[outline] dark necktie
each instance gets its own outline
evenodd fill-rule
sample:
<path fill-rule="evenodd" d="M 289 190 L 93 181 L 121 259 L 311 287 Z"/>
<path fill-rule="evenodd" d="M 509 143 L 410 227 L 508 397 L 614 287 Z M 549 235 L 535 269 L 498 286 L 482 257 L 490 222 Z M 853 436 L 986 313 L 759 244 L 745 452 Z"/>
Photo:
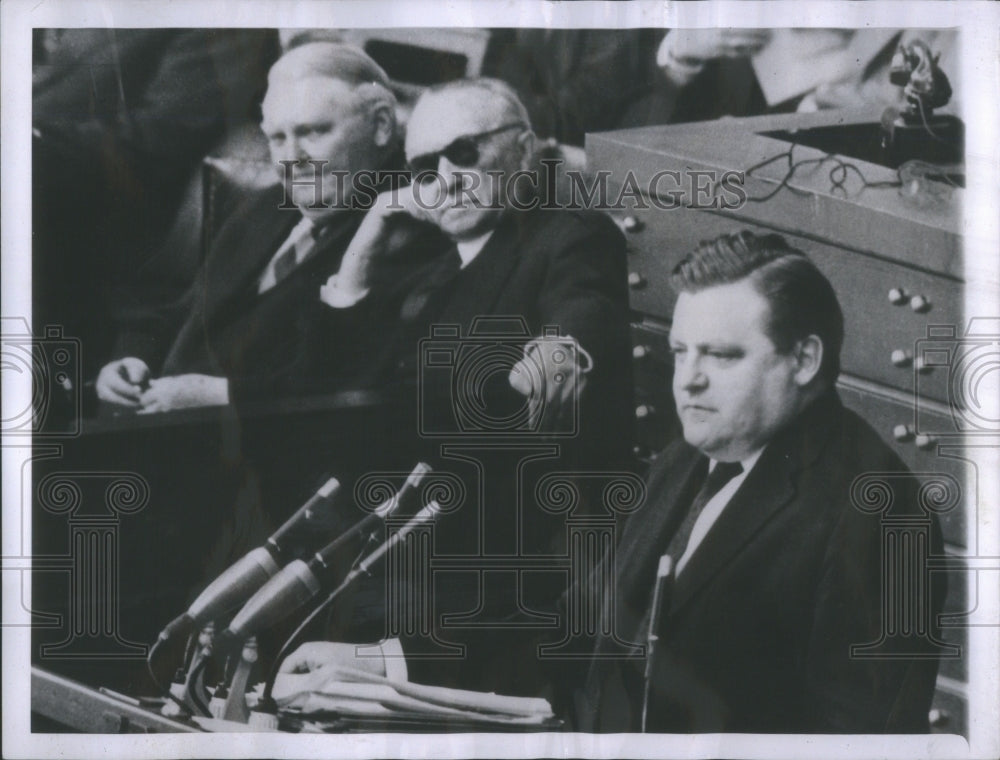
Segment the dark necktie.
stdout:
<path fill-rule="evenodd" d="M 450 251 L 444 254 L 424 279 L 419 282 L 403 301 L 400 314 L 404 321 L 411 322 L 419 317 L 430 301 L 452 281 L 461 269 L 462 263 L 457 247 L 453 246 Z"/>
<path fill-rule="evenodd" d="M 637 663 L 611 662 L 595 660 L 591 666 L 586 686 L 578 706 L 585 730 L 639 730 L 640 705 L 632 701 L 631 696 L 642 694 L 643 684 L 643 667 Z M 730 481 L 744 470 L 740 463 L 718 462 L 705 479 L 664 552 L 672 557 L 675 566 L 685 551 L 694 525 L 707 503 Z M 649 632 L 653 593 L 651 588 L 644 614 L 626 630 L 618 631 L 629 641 L 645 641 Z M 605 644 L 607 639 L 602 639 L 601 644 Z M 599 644 L 598 653 L 603 648 Z"/>
<path fill-rule="evenodd" d="M 309 228 L 308 233 L 302 235 L 280 256 L 274 261 L 274 285 L 278 284 L 309 258 L 315 251 L 319 240 L 328 226 L 313 226 Z"/>
<path fill-rule="evenodd" d="M 673 558 L 675 565 L 684 554 L 695 523 L 706 505 L 728 482 L 743 472 L 742 465 L 738 462 L 718 462 L 708 475 L 699 491 L 696 495 L 679 527 L 670 541 L 665 552 Z"/>

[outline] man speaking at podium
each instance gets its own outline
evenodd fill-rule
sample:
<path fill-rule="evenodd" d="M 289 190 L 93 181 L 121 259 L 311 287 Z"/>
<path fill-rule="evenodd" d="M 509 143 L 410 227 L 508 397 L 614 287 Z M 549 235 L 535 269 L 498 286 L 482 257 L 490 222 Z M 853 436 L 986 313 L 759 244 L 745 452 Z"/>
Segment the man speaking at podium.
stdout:
<path fill-rule="evenodd" d="M 932 632 L 944 595 L 943 584 L 903 589 L 896 603 L 883 605 L 883 584 L 900 583 L 882 563 L 882 521 L 852 502 L 852 487 L 860 476 L 876 473 L 894 498 L 893 516 L 927 518 L 930 554 L 942 553 L 939 526 L 916 508 L 915 480 L 868 424 L 842 406 L 835 389 L 843 331 L 842 312 L 831 284 L 801 252 L 789 247 L 782 237 L 745 232 L 702 244 L 673 271 L 672 284 L 679 293 L 670 335 L 674 364 L 673 392 L 684 435 L 660 454 L 650 476 L 647 500 L 624 528 L 614 561 L 616 642 L 605 633 L 588 667 L 585 686 L 574 694 L 578 730 L 601 732 L 898 733 L 925 732 L 938 663 L 932 633 L 917 642 L 891 638 L 896 611 L 918 603 L 924 628 Z M 648 645 L 643 657 L 607 659 L 621 641 Z M 865 656 L 865 646 L 882 641 L 875 657 Z M 670 556 L 674 572 L 662 571 L 664 554 Z"/>

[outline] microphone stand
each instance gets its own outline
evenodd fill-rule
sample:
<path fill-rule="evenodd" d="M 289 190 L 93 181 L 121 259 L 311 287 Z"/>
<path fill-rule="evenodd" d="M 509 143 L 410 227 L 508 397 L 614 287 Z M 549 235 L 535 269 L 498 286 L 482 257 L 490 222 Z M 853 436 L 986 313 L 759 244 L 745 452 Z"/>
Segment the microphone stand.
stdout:
<path fill-rule="evenodd" d="M 207 704 L 208 696 L 203 677 L 204 670 L 212 655 L 215 629 L 214 622 L 209 622 L 202 630 L 198 643 L 200 647 L 190 665 L 180 698 L 193 712 L 197 712 L 206 717 L 210 717 L 211 713 Z"/>
<path fill-rule="evenodd" d="M 290 652 L 291 648 L 298 644 L 303 634 L 316 617 L 324 611 L 350 586 L 362 575 L 370 575 L 370 567 L 390 550 L 410 532 L 418 526 L 434 519 L 440 511 L 440 506 L 436 500 L 432 500 L 405 525 L 356 566 L 332 592 L 304 618 L 285 642 L 276 656 L 269 673 L 262 696 L 250 717 L 250 723 L 260 728 L 277 729 L 277 704 L 272 695 L 274 685 L 281 664 Z"/>
<path fill-rule="evenodd" d="M 250 714 L 245 697 L 246 689 L 252 667 L 258 658 L 257 637 L 251 636 L 244 644 L 239 662 L 231 681 L 222 716 L 222 719 L 244 723 L 248 722 Z"/>
<path fill-rule="evenodd" d="M 641 722 L 641 732 L 646 734 L 649 702 L 651 693 L 652 675 L 652 668 L 655 646 L 659 639 L 658 630 L 659 619 L 665 605 L 669 610 L 670 598 L 673 580 L 673 559 L 668 555 L 663 555 L 660 559 L 653 594 L 647 640 L 646 662 L 644 672 L 644 683 Z"/>

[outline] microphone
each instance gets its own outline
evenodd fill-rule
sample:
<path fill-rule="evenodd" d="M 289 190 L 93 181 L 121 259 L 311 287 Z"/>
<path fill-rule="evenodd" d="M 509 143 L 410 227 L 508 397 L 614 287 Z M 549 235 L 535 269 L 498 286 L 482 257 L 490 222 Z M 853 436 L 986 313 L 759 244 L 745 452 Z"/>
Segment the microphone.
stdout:
<path fill-rule="evenodd" d="M 409 521 L 361 562 L 357 567 L 349 573 L 342 583 L 331 595 L 334 595 L 351 584 L 358 576 L 369 573 L 372 566 L 377 561 L 407 535 L 422 524 L 433 521 L 442 510 L 437 500 L 432 500 Z"/>
<path fill-rule="evenodd" d="M 303 633 L 321 612 L 325 609 L 348 587 L 360 576 L 368 573 L 372 565 L 376 562 L 418 526 L 432 521 L 439 515 L 441 508 L 437 500 L 432 500 L 401 528 L 369 555 L 353 570 L 345 578 L 327 597 L 324 601 L 312 610 L 285 642 L 275 659 L 267 679 L 263 693 L 250 720 L 251 725 L 255 725 L 277 728 L 277 706 L 272 696 L 273 688 L 281 664 L 292 648 L 300 639 Z"/>
<path fill-rule="evenodd" d="M 659 620 L 665 605 L 669 606 L 672 587 L 674 570 L 672 556 L 665 554 L 660 557 L 651 605 L 650 616 L 647 638 L 646 662 L 645 664 L 641 732 L 646 733 L 648 707 L 652 677 L 652 668 L 654 649 L 659 638 L 658 627 Z"/>
<path fill-rule="evenodd" d="M 431 468 L 420 462 L 410 474 L 400 490 L 379 507 L 318 552 L 307 562 L 301 559 L 294 560 L 266 582 L 246 603 L 229 624 L 221 636 L 224 642 L 238 641 L 276 623 L 308 602 L 333 581 L 337 573 L 335 561 L 344 550 L 371 532 L 388 516 L 397 512 L 419 495 L 419 485 Z"/>
<path fill-rule="evenodd" d="M 157 645 L 179 635 L 187 635 L 197 626 L 218 615 L 228 612 L 241 604 L 278 572 L 296 542 L 308 533 L 322 528 L 330 522 L 333 503 L 341 485 L 335 478 L 331 478 L 296 511 L 263 545 L 252 550 L 220 574 L 192 603 L 187 610 L 168 624 L 159 635 Z"/>

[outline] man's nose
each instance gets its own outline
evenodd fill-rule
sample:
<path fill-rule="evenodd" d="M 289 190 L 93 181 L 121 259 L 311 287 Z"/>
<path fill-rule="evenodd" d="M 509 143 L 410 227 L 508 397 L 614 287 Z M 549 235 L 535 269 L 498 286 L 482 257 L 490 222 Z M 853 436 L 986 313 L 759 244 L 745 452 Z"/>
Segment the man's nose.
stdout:
<path fill-rule="evenodd" d="M 442 185 L 449 194 L 453 193 L 461 181 L 460 168 L 455 165 L 446 156 L 440 155 L 438 161 L 437 171 L 442 179 Z"/>
<path fill-rule="evenodd" d="M 691 392 L 702 390 L 707 387 L 708 379 L 704 371 L 699 357 L 691 354 L 686 354 L 682 356 L 675 356 L 674 377 L 675 388 Z"/>
<path fill-rule="evenodd" d="M 280 160 L 287 161 L 293 161 L 299 164 L 303 164 L 308 157 L 308 153 L 304 148 L 300 139 L 292 135 L 285 140 L 280 149 Z"/>

